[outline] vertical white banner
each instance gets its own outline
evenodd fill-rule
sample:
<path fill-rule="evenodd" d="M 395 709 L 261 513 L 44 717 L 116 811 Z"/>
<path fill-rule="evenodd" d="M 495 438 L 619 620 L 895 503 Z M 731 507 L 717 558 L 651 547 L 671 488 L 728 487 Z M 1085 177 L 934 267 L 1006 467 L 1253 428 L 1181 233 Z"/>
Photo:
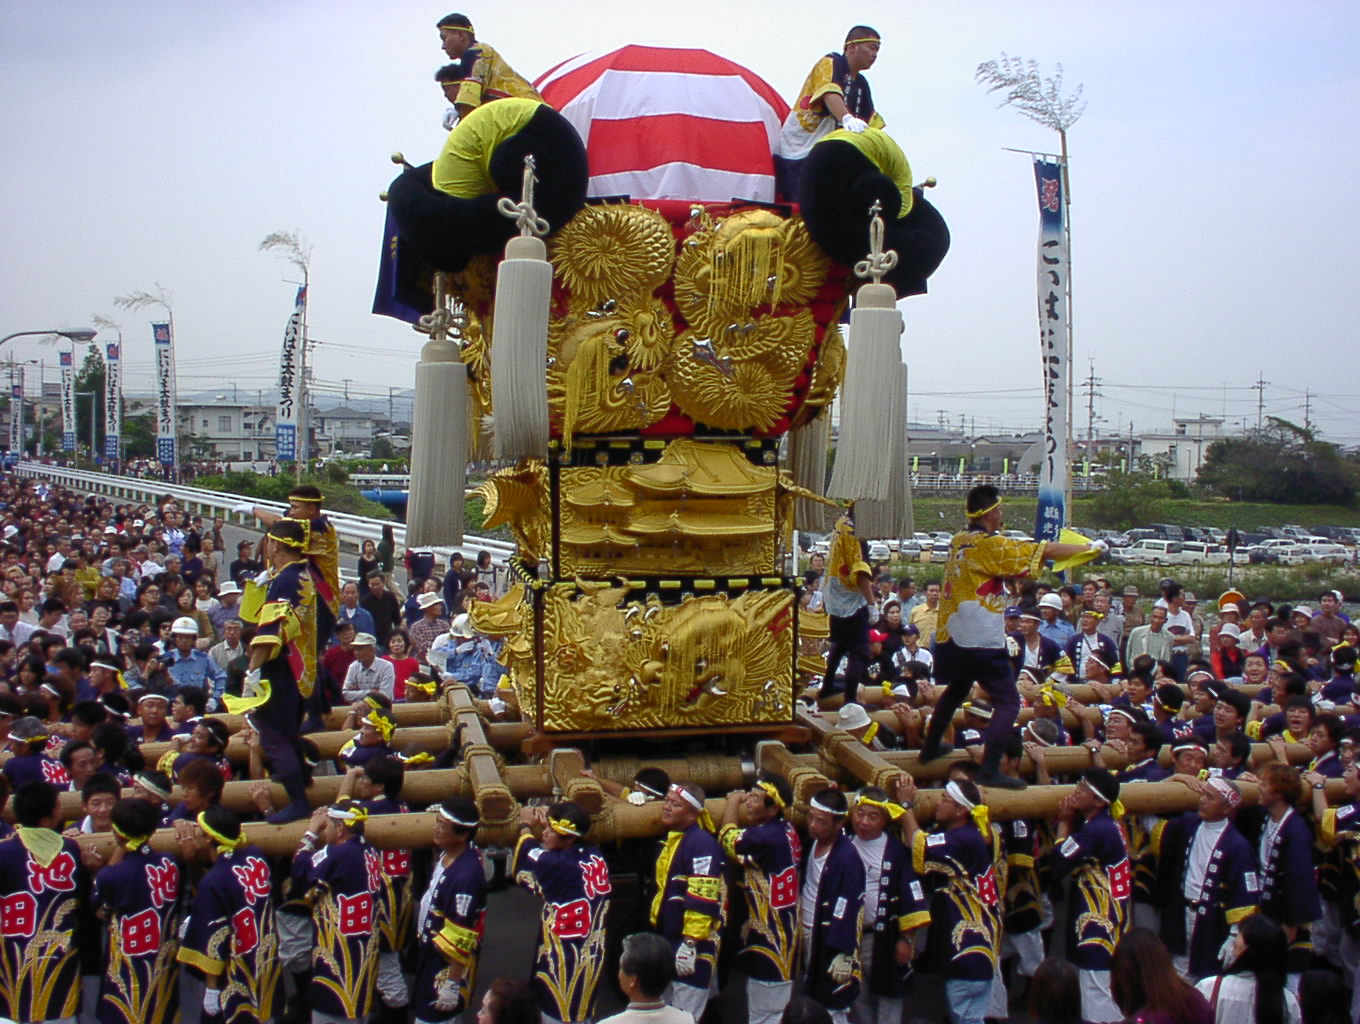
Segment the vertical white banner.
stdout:
<path fill-rule="evenodd" d="M 1070 411 L 1067 398 L 1068 359 L 1067 286 L 1069 258 L 1065 224 L 1065 206 L 1062 193 L 1062 166 L 1060 162 L 1037 158 L 1034 164 L 1040 211 L 1040 233 L 1038 253 L 1038 309 L 1045 392 L 1044 447 L 1039 472 L 1035 538 L 1040 541 L 1057 541 L 1066 520 L 1065 502 L 1069 468 L 1067 442 Z"/>
<path fill-rule="evenodd" d="M 176 464 L 176 441 L 177 435 L 175 365 L 174 360 L 172 326 L 170 322 L 152 323 L 155 347 L 157 383 L 157 436 L 156 447 L 158 460 L 163 466 L 172 467 Z"/>
<path fill-rule="evenodd" d="M 281 351 L 279 378 L 279 399 L 276 411 L 276 461 L 294 461 L 298 455 L 297 441 L 299 417 L 298 402 L 298 373 L 305 317 L 306 286 L 298 287 L 294 310 L 287 323 Z"/>
<path fill-rule="evenodd" d="M 104 407 L 105 411 L 104 442 L 104 458 L 107 463 L 114 463 L 119 460 L 122 411 L 121 370 L 121 342 L 111 342 L 106 344 Z"/>
<path fill-rule="evenodd" d="M 75 452 L 77 431 L 75 408 L 73 351 L 60 352 L 60 396 L 62 443 L 62 451 Z"/>

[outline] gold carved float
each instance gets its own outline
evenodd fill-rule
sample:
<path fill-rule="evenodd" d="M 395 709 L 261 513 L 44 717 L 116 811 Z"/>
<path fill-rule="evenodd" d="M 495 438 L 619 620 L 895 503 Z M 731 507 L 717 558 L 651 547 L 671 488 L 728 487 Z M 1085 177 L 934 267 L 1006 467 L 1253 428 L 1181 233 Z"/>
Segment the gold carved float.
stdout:
<path fill-rule="evenodd" d="M 704 727 L 776 727 L 794 721 L 794 692 L 806 679 L 812 660 L 800 632 L 796 582 L 780 575 L 797 491 L 778 467 L 779 435 L 828 407 L 844 373 L 845 351 L 835 322 L 844 306 L 845 277 L 812 242 L 801 220 L 764 207 L 691 207 L 680 216 L 625 201 L 588 206 L 551 240 L 554 285 L 545 368 L 553 443 L 543 457 L 496 472 L 483 485 L 486 527 L 508 526 L 519 547 L 522 582 L 500 600 L 471 609 L 474 628 L 504 640 L 503 656 L 519 709 L 547 735 Z M 494 265 L 474 261 L 454 285 L 473 313 L 468 361 L 479 415 L 493 415 L 485 340 L 491 332 Z M 825 633 L 825 620 L 813 617 L 812 634 Z"/>

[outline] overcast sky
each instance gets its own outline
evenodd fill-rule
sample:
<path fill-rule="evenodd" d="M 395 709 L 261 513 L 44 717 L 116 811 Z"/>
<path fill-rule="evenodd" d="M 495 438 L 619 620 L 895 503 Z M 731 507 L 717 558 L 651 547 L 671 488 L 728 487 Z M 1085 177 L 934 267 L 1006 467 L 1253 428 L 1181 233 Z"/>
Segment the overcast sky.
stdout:
<path fill-rule="evenodd" d="M 913 419 L 966 418 L 978 434 L 1037 426 L 1041 414 L 1035 290 L 1036 203 L 1029 159 L 1002 148 L 1052 150 L 1057 139 L 974 84 L 976 64 L 1008 52 L 1065 69 L 1068 90 L 1082 83 L 1088 110 L 1071 132 L 1074 312 L 1078 376 L 1094 361 L 1102 429 L 1149 431 L 1201 412 L 1256 423 L 1258 374 L 1265 374 L 1265 413 L 1303 421 L 1305 402 L 1329 439 L 1360 443 L 1360 380 L 1356 372 L 1356 195 L 1359 8 L 1354 3 L 1168 2 L 976 2 L 846 5 L 843 25 L 813 2 L 501 3 L 464 9 L 485 39 L 528 78 L 577 53 L 639 42 L 702 46 L 750 67 L 791 101 L 810 66 L 858 20 L 876 26 L 885 41 L 871 80 L 878 107 L 918 174 L 940 179 L 932 198 L 950 224 L 954 247 L 924 295 L 905 304 Z M 5 2 L 0 52 L 0 134 L 5 146 L 0 333 L 86 323 L 97 312 L 122 322 L 129 392 L 151 388 L 151 313 L 115 310 L 113 297 L 162 284 L 173 298 L 181 389 L 248 392 L 273 387 L 282 332 L 294 295 L 288 266 L 256 246 L 272 230 L 299 229 L 313 242 L 311 318 L 320 404 L 339 393 L 378 398 L 411 385 L 421 337 L 405 325 L 369 314 L 383 215 L 377 195 L 393 176 L 392 149 L 424 163 L 439 150 L 444 101 L 430 79 L 443 60 L 433 23 L 446 9 L 404 0 L 203 4 L 138 0 L 125 4 Z M 5 353 L 56 365 L 55 350 L 18 338 Z M 1079 391 L 1078 435 L 1085 435 L 1085 400 Z"/>

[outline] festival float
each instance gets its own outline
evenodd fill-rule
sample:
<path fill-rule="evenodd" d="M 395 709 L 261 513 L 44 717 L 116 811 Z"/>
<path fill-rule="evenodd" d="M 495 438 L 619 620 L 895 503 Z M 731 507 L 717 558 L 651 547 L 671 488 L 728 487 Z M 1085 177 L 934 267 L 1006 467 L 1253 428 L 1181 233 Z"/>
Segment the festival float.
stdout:
<path fill-rule="evenodd" d="M 788 105 L 752 71 L 704 50 L 628 46 L 566 61 L 535 82 L 548 106 L 485 155 L 498 191 L 459 199 L 435 190 L 429 166 L 407 168 L 387 189 L 389 228 L 378 308 L 404 315 L 431 336 L 441 387 L 417 390 L 417 435 L 422 400 L 448 410 L 448 422 L 433 432 L 436 459 L 414 465 L 409 530 L 429 542 L 456 543 L 462 535 L 427 536 L 423 521 L 445 514 L 422 506 L 422 476 L 442 479 L 441 505 L 462 494 L 461 463 L 468 456 L 514 461 L 485 482 L 486 526 L 507 526 L 517 542 L 517 584 L 499 601 L 472 609 L 475 629 L 502 640 L 515 706 L 549 747 L 600 735 L 777 732 L 794 724 L 796 698 L 819 666 L 800 657 L 800 635 L 826 636 L 825 617 L 798 612 L 798 584 L 785 571 L 794 526 L 829 526 L 825 481 L 831 402 L 849 375 L 839 459 L 854 470 L 852 406 L 868 406 L 873 423 L 872 468 L 833 479 L 832 494 L 890 508 L 902 500 L 888 491 L 879 438 L 885 407 L 905 419 L 898 298 L 920 292 L 948 245 L 944 222 L 918 189 L 830 161 L 809 162 L 801 205 L 777 194 L 774 149 Z M 857 293 L 849 350 L 838 327 Z"/>
<path fill-rule="evenodd" d="M 816 645 L 829 634 L 825 615 L 799 611 L 798 582 L 784 570 L 794 528 L 824 530 L 847 508 L 862 538 L 911 533 L 905 445 L 906 383 L 897 300 L 922 293 L 949 246 L 945 222 L 915 183 L 895 181 L 830 148 L 808 160 L 799 197 L 777 194 L 774 149 L 788 105 L 752 71 L 704 50 L 632 46 L 563 62 L 535 82 L 548 105 L 525 110 L 517 128 L 479 157 L 487 189 L 459 198 L 433 188 L 430 165 L 404 167 L 383 196 L 389 201 L 375 311 L 404 319 L 428 336 L 418 369 L 408 544 L 458 544 L 468 460 L 505 462 L 483 485 L 487 526 L 506 525 L 517 542 L 516 583 L 501 600 L 474 607 L 474 627 L 503 641 L 511 715 L 499 715 L 460 685 L 433 699 L 394 706 L 396 749 L 453 755 L 454 767 L 407 772 L 403 798 L 424 806 L 455 794 L 476 797 L 484 846 L 512 842 L 523 802 L 571 798 L 591 815 L 594 842 L 660 834 L 660 805 L 607 799 L 598 780 L 628 784 L 645 763 L 719 793 L 749 785 L 757 768 L 784 774 L 795 791 L 790 817 L 801 825 L 810 795 L 830 784 L 889 788 L 902 772 L 938 782 L 962 750 L 922 765 L 914 752 L 877 752 L 799 698 L 825 667 Z M 1073 787 L 1052 785 L 988 795 L 993 819 L 1050 817 Z M 428 846 L 433 813 L 373 817 L 365 834 L 378 847 Z M 1175 781 L 1131 787 L 1123 799 L 1132 814 L 1192 810 L 1198 794 Z M 249 839 L 271 853 L 290 854 L 304 825 L 247 824 Z M 1049 751 L 1048 771 L 1070 777 L 1092 766 L 1092 752 L 1080 745 Z M 312 738 L 327 758 L 349 739 L 340 708 Z M 227 783 L 223 804 L 253 812 L 252 782 Z M 319 777 L 307 793 L 315 805 L 333 801 L 341 779 Z M 831 404 L 840 395 L 835 470 L 827 484 Z M 928 820 L 941 790 L 921 790 L 916 813 Z M 227 756 L 244 765 L 249 749 L 234 736 Z M 1122 767 L 1123 749 L 1105 746 L 1103 764 Z M 77 816 L 80 794 L 62 794 L 64 815 Z M 1287 759 L 1304 764 L 1309 748 L 1291 743 Z M 173 833 L 161 831 L 152 846 L 173 851 Z M 1070 695 L 1095 704 L 1100 697 L 1077 684 Z M 875 709 L 873 720 L 892 728 L 892 713 Z M 1258 743 L 1253 762 L 1274 757 Z M 233 735 L 242 721 L 222 715 Z"/>

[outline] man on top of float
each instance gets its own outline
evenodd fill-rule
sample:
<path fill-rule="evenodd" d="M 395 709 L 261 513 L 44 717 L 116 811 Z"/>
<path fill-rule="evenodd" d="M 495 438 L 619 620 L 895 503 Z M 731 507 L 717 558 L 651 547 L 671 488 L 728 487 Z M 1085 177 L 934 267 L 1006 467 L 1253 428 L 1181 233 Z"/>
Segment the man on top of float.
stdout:
<path fill-rule="evenodd" d="M 453 64 L 441 70 L 440 84 L 461 119 L 477 107 L 496 99 L 515 97 L 541 101 L 541 97 L 531 84 L 521 76 L 490 46 L 477 40 L 472 23 L 465 15 L 454 13 L 445 16 L 437 22 L 442 48 Z M 456 67 L 461 73 L 457 90 L 450 89 L 453 79 L 449 73 Z"/>
<path fill-rule="evenodd" d="M 883 128 L 885 122 L 875 109 L 869 84 L 863 73 L 876 62 L 881 42 L 879 32 L 867 26 L 859 25 L 847 32 L 842 52 L 828 54 L 819 60 L 808 75 L 782 127 L 776 162 L 780 192 L 791 199 L 796 197 L 801 162 L 816 142 L 838 127 L 858 134 L 868 127 Z"/>

